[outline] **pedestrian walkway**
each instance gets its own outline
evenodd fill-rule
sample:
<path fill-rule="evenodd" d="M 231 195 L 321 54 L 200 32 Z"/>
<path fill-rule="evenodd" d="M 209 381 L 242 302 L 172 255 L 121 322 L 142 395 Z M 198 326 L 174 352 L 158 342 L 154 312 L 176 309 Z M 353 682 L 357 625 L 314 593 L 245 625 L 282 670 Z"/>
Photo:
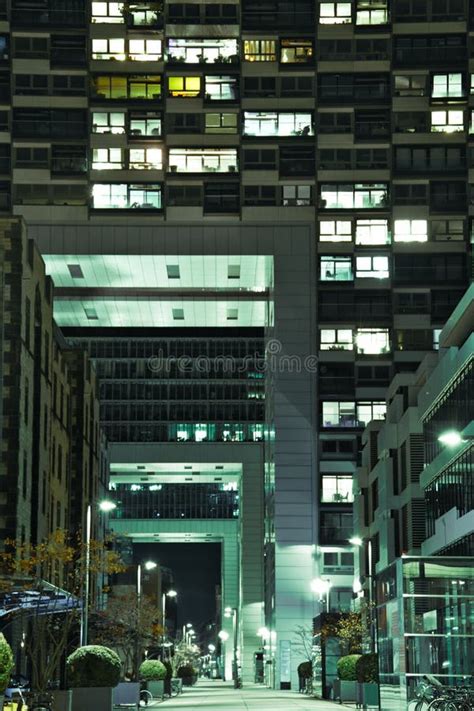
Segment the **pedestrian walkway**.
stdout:
<path fill-rule="evenodd" d="M 267 689 L 261 685 L 247 684 L 241 689 L 235 690 L 231 682 L 223 682 L 219 680 L 200 680 L 194 687 L 185 687 L 182 694 L 164 702 L 168 711 L 189 711 L 194 708 L 203 711 L 336 711 L 338 709 L 347 708 L 331 702 L 323 701 L 291 691 L 276 691 Z"/>

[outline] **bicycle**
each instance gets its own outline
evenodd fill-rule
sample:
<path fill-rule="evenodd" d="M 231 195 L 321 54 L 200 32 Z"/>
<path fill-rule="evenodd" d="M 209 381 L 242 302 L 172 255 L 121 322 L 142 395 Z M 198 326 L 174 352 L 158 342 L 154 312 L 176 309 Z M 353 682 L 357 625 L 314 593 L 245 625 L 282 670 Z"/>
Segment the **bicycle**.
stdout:
<path fill-rule="evenodd" d="M 153 696 L 148 690 L 144 689 L 140 690 L 139 705 L 140 707 L 144 707 L 148 705 L 149 703 L 153 701 Z"/>

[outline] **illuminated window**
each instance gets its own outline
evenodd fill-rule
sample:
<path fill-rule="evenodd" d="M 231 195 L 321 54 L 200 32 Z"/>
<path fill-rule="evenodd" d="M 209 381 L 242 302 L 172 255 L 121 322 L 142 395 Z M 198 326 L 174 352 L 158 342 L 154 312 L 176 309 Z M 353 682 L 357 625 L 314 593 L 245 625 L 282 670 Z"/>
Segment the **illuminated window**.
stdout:
<path fill-rule="evenodd" d="M 388 0 L 356 0 L 356 25 L 375 25 L 386 24 L 388 21 Z"/>
<path fill-rule="evenodd" d="M 374 355 L 388 353 L 390 349 L 389 330 L 384 328 L 376 328 L 368 329 L 357 329 L 355 339 L 357 352 L 361 354 Z"/>
<path fill-rule="evenodd" d="M 433 77 L 432 92 L 432 98 L 461 98 L 463 95 L 463 90 L 462 73 L 454 73 L 452 74 L 436 74 Z"/>
<path fill-rule="evenodd" d="M 320 7 L 319 24 L 341 24 L 350 23 L 352 20 L 352 10 L 350 2 L 321 2 Z"/>
<path fill-rule="evenodd" d="M 103 59 L 107 60 L 112 59 L 122 61 L 126 59 L 125 48 L 125 40 L 122 38 L 112 38 L 108 39 L 92 39 L 92 59 Z"/>
<path fill-rule="evenodd" d="M 394 221 L 394 242 L 426 242 L 428 239 L 428 225 L 427 220 L 409 219 L 398 219 Z"/>
<path fill-rule="evenodd" d="M 353 281 L 352 259 L 351 257 L 337 256 L 320 256 L 320 281 Z"/>
<path fill-rule="evenodd" d="M 200 149 L 188 148 L 170 148 L 169 155 L 169 164 L 171 172 L 190 173 L 207 173 L 216 172 L 218 173 L 237 172 L 237 150 L 233 148 L 204 148 Z"/>
<path fill-rule="evenodd" d="M 149 184 L 144 185 L 136 184 L 129 185 L 125 184 L 94 184 L 92 189 L 93 203 L 93 209 L 140 209 L 149 210 L 161 209 L 161 185 Z"/>
<path fill-rule="evenodd" d="M 326 503 L 351 503 L 355 500 L 352 492 L 353 486 L 353 482 L 352 475 L 348 474 L 331 474 L 323 473 L 322 477 L 321 492 L 321 502 Z M 333 560 L 326 557 L 334 555 L 337 559 L 340 554 L 336 553 L 332 554 L 324 553 L 325 567 L 328 569 L 329 561 Z M 345 567 L 340 564 L 332 567 Z M 352 555 L 350 552 L 349 556 L 352 564 Z M 352 567 L 348 563 L 348 567 Z"/>
<path fill-rule="evenodd" d="M 129 169 L 141 169 L 145 170 L 154 169 L 152 170 L 162 169 L 162 148 L 130 148 L 129 153 Z"/>
<path fill-rule="evenodd" d="M 284 185 L 282 188 L 282 200 L 283 206 L 307 206 L 311 205 L 311 185 Z"/>
<path fill-rule="evenodd" d="M 321 187 L 321 208 L 346 209 L 371 209 L 384 207 L 387 203 L 387 188 L 386 184 L 323 184 Z"/>
<path fill-rule="evenodd" d="M 394 93 L 395 96 L 424 96 L 426 92 L 426 76 L 421 74 L 407 75 L 400 75 L 396 74 L 394 80 L 395 80 Z"/>
<path fill-rule="evenodd" d="M 237 134 L 238 119 L 238 115 L 235 113 L 205 113 L 205 133 L 210 134 Z"/>
<path fill-rule="evenodd" d="M 364 427 L 372 420 L 384 420 L 386 415 L 386 402 L 377 401 L 373 402 L 357 402 L 357 414 L 358 426 L 362 426 Z"/>
<path fill-rule="evenodd" d="M 280 62 L 282 63 L 295 64 L 305 64 L 312 63 L 313 59 L 313 44 L 312 40 L 305 40 L 281 39 Z"/>
<path fill-rule="evenodd" d="M 175 97 L 195 98 L 200 95 L 201 87 L 201 77 L 197 76 L 170 76 L 168 79 L 168 96 Z"/>
<path fill-rule="evenodd" d="M 157 137 L 161 136 L 161 114 L 154 112 L 130 112 L 130 126 L 129 133 L 130 137 Z"/>
<path fill-rule="evenodd" d="M 322 403 L 322 427 L 347 427 L 352 428 L 357 426 L 356 417 L 356 404 L 354 401 L 336 402 L 326 402 L 328 401 Z"/>
<path fill-rule="evenodd" d="M 205 80 L 205 99 L 213 101 L 227 101 L 236 100 L 238 97 L 238 86 L 236 77 L 228 76 L 214 76 L 206 75 Z"/>
<path fill-rule="evenodd" d="M 312 121 L 312 117 L 311 113 L 298 113 L 294 112 L 290 113 L 278 112 L 252 112 L 244 111 L 244 124 L 243 131 L 244 135 L 261 137 L 274 136 L 306 136 L 313 135 Z"/>
<path fill-rule="evenodd" d="M 125 112 L 93 112 L 92 117 L 92 129 L 93 133 L 120 134 L 125 133 Z"/>
<path fill-rule="evenodd" d="M 125 168 L 123 152 L 122 148 L 95 148 L 92 152 L 92 170 L 119 170 Z"/>
<path fill-rule="evenodd" d="M 106 76 L 97 76 L 93 77 L 93 98 L 98 98 L 110 100 L 136 99 L 153 100 L 161 97 L 161 77 L 156 75 L 139 75 L 117 76 L 110 75 Z"/>
<path fill-rule="evenodd" d="M 106 1 L 100 2 L 96 2 L 92 1 L 92 23 L 124 23 L 124 19 L 122 11 L 123 3 Z"/>
<path fill-rule="evenodd" d="M 333 220 L 319 221 L 319 241 L 338 242 L 352 242 L 352 226 L 350 221 Z"/>
<path fill-rule="evenodd" d="M 134 27 L 141 27 L 158 26 L 162 18 L 162 2 L 137 2 L 135 3 L 128 3 L 127 8 L 127 25 Z"/>
<path fill-rule="evenodd" d="M 390 243 L 390 236 L 388 230 L 388 221 L 383 219 L 381 220 L 358 220 L 356 222 L 356 244 L 361 245 L 381 245 Z"/>
<path fill-rule="evenodd" d="M 128 42 L 128 58 L 135 61 L 158 61 L 162 59 L 162 42 L 158 39 L 130 39 Z"/>
<path fill-rule="evenodd" d="M 356 256 L 356 278 L 371 278 L 384 279 L 389 277 L 389 263 L 388 256 Z"/>
<path fill-rule="evenodd" d="M 464 118 L 462 110 L 436 110 L 431 112 L 431 132 L 439 132 L 450 133 L 464 130 Z"/>
<path fill-rule="evenodd" d="M 259 62 L 268 61 L 266 62 L 276 61 L 276 40 L 266 40 L 263 39 L 259 40 L 244 40 L 244 61 Z"/>
<path fill-rule="evenodd" d="M 353 334 L 351 329 L 321 329 L 320 334 L 320 350 L 353 350 Z"/>
<path fill-rule="evenodd" d="M 238 43 L 237 39 L 219 39 L 208 38 L 204 39 L 168 39 L 168 61 L 190 64 L 217 63 L 231 63 L 238 62 L 239 57 Z"/>

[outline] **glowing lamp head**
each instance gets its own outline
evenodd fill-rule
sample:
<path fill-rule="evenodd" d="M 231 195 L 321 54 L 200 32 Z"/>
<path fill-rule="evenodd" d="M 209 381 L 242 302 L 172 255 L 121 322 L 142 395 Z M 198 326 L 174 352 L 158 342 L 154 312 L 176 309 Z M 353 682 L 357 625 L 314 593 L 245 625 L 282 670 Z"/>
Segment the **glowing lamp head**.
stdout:
<path fill-rule="evenodd" d="M 145 562 L 144 566 L 147 571 L 150 571 L 156 568 L 157 567 L 157 563 L 153 561 L 148 561 L 146 562 Z"/>
<path fill-rule="evenodd" d="M 438 437 L 438 441 L 442 444 L 448 447 L 454 447 L 459 445 L 463 442 L 463 438 L 459 432 L 455 430 L 451 430 L 443 433 Z"/>
<path fill-rule="evenodd" d="M 99 509 L 104 512 L 109 512 L 117 508 L 117 504 L 112 501 L 106 500 L 99 502 Z"/>
<path fill-rule="evenodd" d="M 362 546 L 363 544 L 363 539 L 357 536 L 354 536 L 349 539 L 349 543 L 354 546 Z"/>
<path fill-rule="evenodd" d="M 218 634 L 219 639 L 223 642 L 227 641 L 229 638 L 229 634 L 225 630 L 221 630 Z"/>

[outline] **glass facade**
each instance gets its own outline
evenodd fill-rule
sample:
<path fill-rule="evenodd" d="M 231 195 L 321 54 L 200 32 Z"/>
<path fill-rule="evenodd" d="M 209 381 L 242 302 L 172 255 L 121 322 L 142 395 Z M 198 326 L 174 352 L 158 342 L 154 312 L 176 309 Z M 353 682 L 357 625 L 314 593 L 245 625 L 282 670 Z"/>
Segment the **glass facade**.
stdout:
<path fill-rule="evenodd" d="M 443 684 L 450 685 L 463 682 L 464 678 L 472 674 L 472 660 L 474 656 L 474 570 L 471 559 L 441 557 L 421 558 L 403 558 L 376 576 L 379 666 L 381 707 L 385 711 L 406 711 L 408 703 L 413 698 L 416 685 L 425 674 L 432 674 Z"/>
<path fill-rule="evenodd" d="M 161 483 L 147 484 L 125 484 L 115 483 L 111 484 L 111 495 L 118 507 L 112 512 L 113 518 L 138 519 L 226 519 L 239 518 L 239 496 L 236 483 L 235 483 L 207 484 L 184 483 L 180 484 Z"/>

